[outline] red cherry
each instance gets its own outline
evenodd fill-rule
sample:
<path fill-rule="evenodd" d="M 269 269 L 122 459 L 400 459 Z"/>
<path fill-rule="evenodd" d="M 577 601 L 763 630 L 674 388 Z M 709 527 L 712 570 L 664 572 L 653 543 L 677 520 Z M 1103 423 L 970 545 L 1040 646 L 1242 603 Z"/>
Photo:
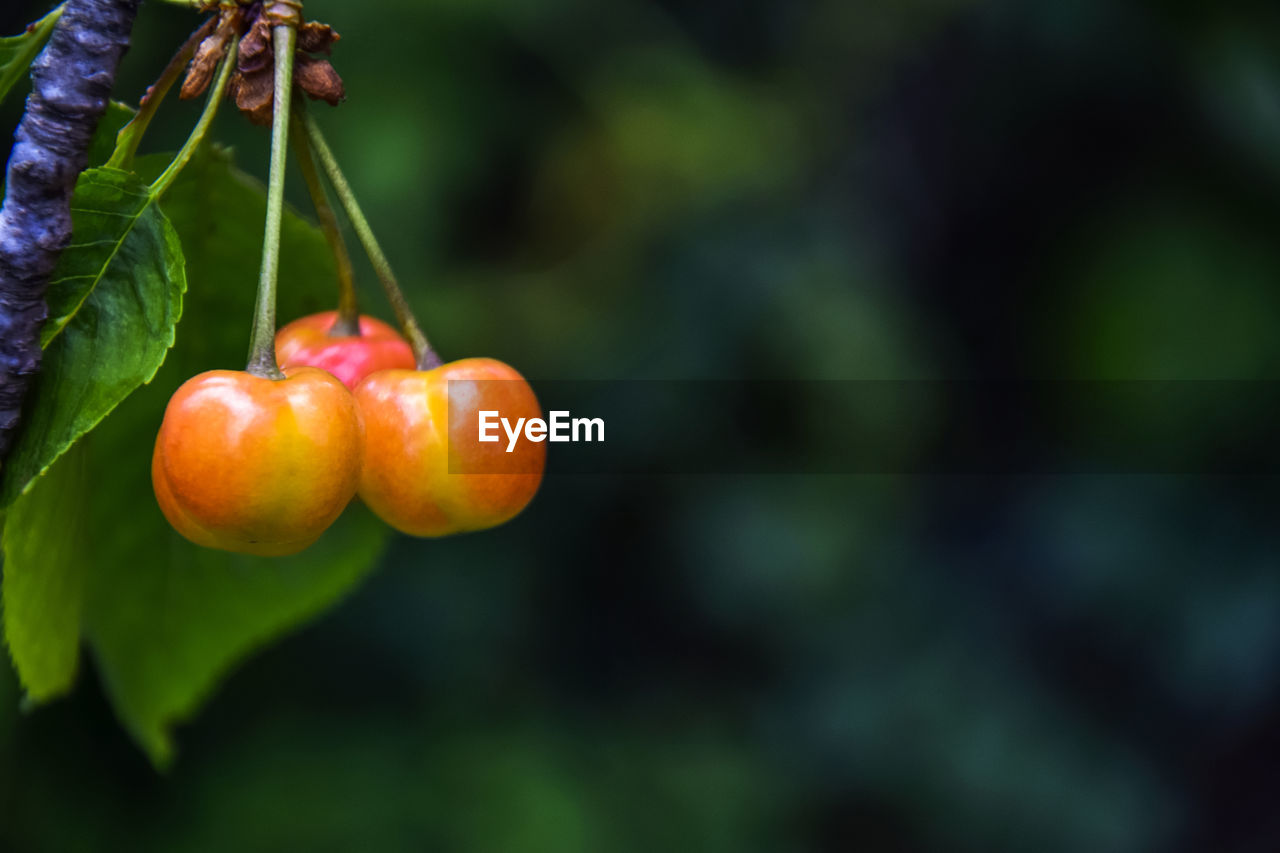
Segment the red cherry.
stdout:
<path fill-rule="evenodd" d="M 275 340 L 277 359 L 281 367 L 308 366 L 327 370 L 352 390 L 366 376 L 378 370 L 391 369 L 414 369 L 415 361 L 410 345 L 395 329 L 380 320 L 362 315 L 359 319 L 361 334 L 333 336 L 329 334 L 337 320 L 337 311 L 327 311 L 294 320 L 279 330 Z"/>

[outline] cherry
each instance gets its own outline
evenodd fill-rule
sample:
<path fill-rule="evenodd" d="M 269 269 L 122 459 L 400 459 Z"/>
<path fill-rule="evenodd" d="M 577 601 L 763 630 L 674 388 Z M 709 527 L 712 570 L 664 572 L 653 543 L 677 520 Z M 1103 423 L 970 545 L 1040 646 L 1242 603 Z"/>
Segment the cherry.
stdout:
<path fill-rule="evenodd" d="M 388 524 L 409 535 L 432 537 L 491 528 L 512 519 L 531 501 L 541 481 L 545 458 L 545 444 L 523 440 L 508 454 L 506 438 L 490 443 L 479 442 L 478 417 L 481 410 L 495 410 L 514 424 L 517 418 L 540 418 L 541 410 L 529 384 L 510 366 L 489 358 L 473 358 L 447 363 L 428 370 L 386 370 L 371 374 L 356 388 L 355 397 L 365 424 L 366 440 L 359 494 L 366 504 Z"/>
<path fill-rule="evenodd" d="M 152 465 L 153 487 L 162 512 L 176 530 L 196 545 L 270 557 L 295 553 L 311 545 L 353 499 L 358 483 L 363 438 L 359 414 L 351 394 L 333 375 L 312 367 L 287 368 L 286 378 L 275 380 L 240 371 L 216 370 L 197 375 L 183 384 L 170 399 L 157 437 Z"/>
<path fill-rule="evenodd" d="M 388 324 L 368 316 L 359 316 L 360 335 L 332 335 L 331 331 L 338 319 L 337 311 L 328 311 L 299 318 L 281 328 L 276 334 L 275 343 L 277 358 L 281 366 L 311 366 L 330 372 L 350 388 L 354 388 L 363 378 L 374 371 L 395 368 L 413 369 L 415 360 L 410 346 L 398 332 Z"/>

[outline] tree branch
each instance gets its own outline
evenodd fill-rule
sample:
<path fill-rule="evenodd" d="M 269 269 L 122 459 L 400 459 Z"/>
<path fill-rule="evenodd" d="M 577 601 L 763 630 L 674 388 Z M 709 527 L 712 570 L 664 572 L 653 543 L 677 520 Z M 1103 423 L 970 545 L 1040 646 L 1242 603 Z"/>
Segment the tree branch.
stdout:
<path fill-rule="evenodd" d="M 33 85 L 8 163 L 6 194 L 0 213 L 0 458 L 8 452 L 19 423 L 22 400 L 41 363 L 40 330 L 47 314 L 44 293 L 59 256 L 71 239 L 70 201 L 78 175 L 85 168 L 89 142 L 107 106 L 119 60 L 126 51 L 139 0 L 69 0 L 45 48 L 31 67 Z"/>

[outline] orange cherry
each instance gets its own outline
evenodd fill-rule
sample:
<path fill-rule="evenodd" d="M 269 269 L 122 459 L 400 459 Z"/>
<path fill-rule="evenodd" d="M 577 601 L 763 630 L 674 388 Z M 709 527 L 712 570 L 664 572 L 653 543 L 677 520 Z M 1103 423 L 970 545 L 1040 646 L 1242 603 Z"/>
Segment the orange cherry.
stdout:
<path fill-rule="evenodd" d="M 308 366 L 323 369 L 333 374 L 349 388 L 353 388 L 367 375 L 378 370 L 398 368 L 412 369 L 416 363 L 409 343 L 391 326 L 372 317 L 361 315 L 359 319 L 360 335 L 330 335 L 331 330 L 339 318 L 336 311 L 327 311 L 297 319 L 278 330 L 275 340 L 277 359 L 281 367 Z"/>
<path fill-rule="evenodd" d="M 514 518 L 531 500 L 540 485 L 545 462 L 545 443 L 524 440 L 508 454 L 506 437 L 494 442 L 479 442 L 478 418 L 481 411 L 494 410 L 514 424 L 518 418 L 540 418 L 542 413 L 532 389 L 519 373 L 504 363 L 489 358 L 471 358 L 444 364 L 429 370 L 389 370 L 372 373 L 356 388 L 355 397 L 365 423 L 366 443 L 358 495 L 389 525 L 414 536 L 432 537 L 493 527 Z"/>
<path fill-rule="evenodd" d="M 153 487 L 162 512 L 179 533 L 200 546 L 271 557 L 295 553 L 311 545 L 339 515 L 354 495 L 359 481 L 363 430 L 352 394 L 332 375 L 312 367 L 287 368 L 285 379 L 273 380 L 242 371 L 216 370 L 199 374 L 180 386 L 168 403 L 156 442 L 152 465 Z"/>

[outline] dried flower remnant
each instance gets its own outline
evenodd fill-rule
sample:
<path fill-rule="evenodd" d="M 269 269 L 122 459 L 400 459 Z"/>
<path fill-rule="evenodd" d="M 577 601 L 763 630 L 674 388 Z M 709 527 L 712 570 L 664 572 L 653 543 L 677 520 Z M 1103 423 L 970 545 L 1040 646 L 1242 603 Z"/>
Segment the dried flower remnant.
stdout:
<path fill-rule="evenodd" d="M 257 125 L 271 125 L 274 99 L 274 81 L 273 77 L 274 55 L 270 25 L 266 18 L 258 15 L 240 43 L 236 69 L 231 78 L 228 88 L 229 96 L 234 98 L 238 109 Z"/>
<path fill-rule="evenodd" d="M 244 7 L 227 7 L 222 10 L 218 30 L 202 42 L 191 65 L 181 91 L 181 98 L 195 98 L 206 90 L 220 61 L 225 55 L 233 27 L 242 34 L 236 58 L 236 68 L 228 84 L 228 96 L 234 99 L 238 108 L 254 123 L 265 126 L 271 124 L 274 102 L 274 53 L 270 21 L 263 11 L 262 2 L 256 2 Z M 342 80 L 327 58 L 340 36 L 328 25 L 312 21 L 299 25 L 294 69 L 294 84 L 313 99 L 322 100 L 335 106 L 346 97 Z"/>
<path fill-rule="evenodd" d="M 212 80 L 217 67 L 225 56 L 233 32 L 237 25 L 238 9 L 232 9 L 218 17 L 216 29 L 202 40 L 196 50 L 180 89 L 179 97 L 184 100 L 196 98 L 204 93 Z"/>

